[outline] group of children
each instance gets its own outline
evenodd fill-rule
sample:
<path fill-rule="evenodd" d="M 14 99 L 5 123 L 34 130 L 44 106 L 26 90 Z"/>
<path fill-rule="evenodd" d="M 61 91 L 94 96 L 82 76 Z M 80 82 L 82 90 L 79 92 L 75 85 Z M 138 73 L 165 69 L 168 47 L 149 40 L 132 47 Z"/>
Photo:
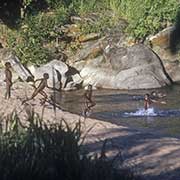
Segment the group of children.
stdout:
<path fill-rule="evenodd" d="M 33 78 L 33 83 L 34 91 L 31 96 L 32 97 L 28 98 L 22 102 L 23 104 L 28 101 L 33 99 L 34 98 L 39 94 L 40 94 L 44 97 L 41 100 L 41 104 L 44 105 L 48 97 L 44 90 L 45 88 L 49 88 L 57 90 L 60 90 L 50 87 L 49 87 L 47 82 L 49 78 L 49 74 L 48 73 L 44 73 L 42 78 L 40 79 L 34 80 Z M 158 93 L 154 91 L 150 94 L 145 94 L 144 99 L 144 109 L 147 110 L 153 102 L 154 103 L 166 104 L 166 102 L 164 101 L 159 101 L 159 99 L 164 97 L 167 95 L 160 93 Z M 11 96 L 11 88 L 13 83 L 12 82 L 12 76 L 11 67 L 12 69 L 10 62 L 6 62 L 5 65 L 5 76 L 6 88 L 5 99 L 9 99 Z M 85 101 L 85 105 L 84 114 L 86 117 L 87 115 L 96 104 L 92 99 L 92 85 L 89 84 L 87 89 L 84 94 Z M 36 88 L 35 83 L 38 81 L 40 81 L 39 85 Z"/>
<path fill-rule="evenodd" d="M 48 85 L 47 81 L 49 78 L 49 77 L 48 73 L 44 73 L 43 76 L 43 78 L 35 80 L 35 82 L 33 78 L 33 85 L 32 85 L 34 88 L 34 92 L 32 94 L 30 98 L 28 98 L 22 102 L 23 104 L 28 101 L 31 100 L 39 94 L 40 94 L 44 97 L 43 98 L 41 102 L 41 104 L 44 104 L 46 101 L 48 97 L 44 90 L 46 87 L 49 88 L 51 88 Z M 5 80 L 4 80 L 6 84 L 6 88 L 5 99 L 9 99 L 11 96 L 11 88 L 13 83 L 12 82 L 12 70 L 11 72 L 12 67 L 10 63 L 11 62 L 6 62 L 5 65 Z M 38 81 L 40 81 L 39 85 L 36 88 L 35 83 Z"/>
<path fill-rule="evenodd" d="M 30 98 L 28 98 L 22 102 L 22 104 L 26 103 L 28 101 L 33 99 L 39 94 L 40 94 L 44 97 L 41 100 L 41 104 L 44 105 L 48 97 L 45 91 L 43 90 L 46 88 L 48 88 L 59 91 L 62 88 L 58 89 L 50 87 L 49 87 L 47 82 L 49 78 L 49 74 L 48 73 L 44 73 L 42 78 L 40 79 L 34 80 L 32 77 L 31 81 L 33 81 L 33 85 L 34 90 Z M 5 99 L 9 99 L 11 96 L 11 88 L 13 83 L 12 82 L 12 70 L 11 72 L 12 67 L 10 63 L 11 62 L 6 62 L 5 65 L 5 80 L 4 80 L 6 84 L 6 88 Z M 84 111 L 85 117 L 89 111 L 90 111 L 92 107 L 96 105 L 96 104 L 92 99 L 92 85 L 88 85 L 88 87 L 84 94 L 85 102 L 85 107 Z M 38 81 L 40 81 L 39 85 L 36 87 L 35 83 Z"/>

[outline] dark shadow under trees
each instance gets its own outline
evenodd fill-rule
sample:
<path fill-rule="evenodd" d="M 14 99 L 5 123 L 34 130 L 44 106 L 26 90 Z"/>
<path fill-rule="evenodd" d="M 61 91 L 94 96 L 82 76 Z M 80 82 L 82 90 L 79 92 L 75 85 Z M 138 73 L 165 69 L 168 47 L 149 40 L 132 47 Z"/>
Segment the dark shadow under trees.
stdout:
<path fill-rule="evenodd" d="M 173 31 L 170 36 L 170 49 L 173 54 L 176 53 L 177 53 L 177 52 L 180 48 L 180 9 L 177 14 L 175 23 L 175 27 Z"/>

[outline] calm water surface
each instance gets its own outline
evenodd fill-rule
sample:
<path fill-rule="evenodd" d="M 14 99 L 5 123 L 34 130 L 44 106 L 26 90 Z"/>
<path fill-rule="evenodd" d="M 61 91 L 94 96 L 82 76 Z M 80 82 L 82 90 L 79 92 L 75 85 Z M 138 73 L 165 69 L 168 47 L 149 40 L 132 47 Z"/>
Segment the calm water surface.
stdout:
<path fill-rule="evenodd" d="M 166 105 L 158 104 L 153 104 L 153 114 L 142 116 L 134 116 L 138 110 L 138 109 L 143 108 L 143 96 L 145 93 L 149 93 L 153 90 L 133 90 L 129 91 L 115 90 L 93 90 L 93 98 L 97 104 L 93 109 L 93 111 L 89 117 L 100 119 L 99 120 L 112 122 L 112 123 L 120 125 L 124 125 L 130 127 L 147 130 L 152 130 L 163 134 L 169 136 L 180 137 L 180 85 L 174 85 L 172 86 L 157 90 L 167 94 L 167 97 L 161 99 L 166 100 L 167 104 Z M 58 102 L 64 109 L 74 113 L 81 114 L 84 108 L 83 89 L 78 91 L 64 92 L 60 95 L 57 95 L 56 98 Z"/>

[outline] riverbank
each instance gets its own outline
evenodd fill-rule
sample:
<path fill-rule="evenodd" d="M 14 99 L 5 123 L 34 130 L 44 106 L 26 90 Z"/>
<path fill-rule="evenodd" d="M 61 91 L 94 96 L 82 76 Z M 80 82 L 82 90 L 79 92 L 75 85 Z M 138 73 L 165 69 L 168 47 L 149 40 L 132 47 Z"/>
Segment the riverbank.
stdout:
<path fill-rule="evenodd" d="M 85 119 L 77 115 L 64 111 L 60 109 L 56 108 L 56 115 L 54 112 L 53 106 L 47 103 L 46 103 L 44 108 L 40 105 L 39 100 L 40 96 L 37 96 L 34 101 L 30 101 L 27 105 L 22 105 L 22 100 L 24 100 L 26 96 L 30 96 L 33 90 L 28 84 L 19 82 L 14 85 L 12 92 L 12 98 L 9 100 L 4 100 L 3 96 L 4 92 L 4 86 L 0 86 L 0 98 L 1 102 L 0 107 L 0 113 L 6 116 L 12 113 L 15 109 L 18 114 L 24 121 L 21 123 L 26 124 L 26 120 L 29 107 L 33 107 L 35 112 L 41 116 L 43 111 L 43 119 L 49 123 L 58 123 L 63 118 L 69 125 L 73 125 L 80 120 L 82 123 L 82 128 L 83 134 L 87 133 L 86 138 L 84 142 L 84 146 L 89 153 L 99 152 L 101 150 L 104 140 L 107 139 L 106 156 L 112 157 L 116 155 L 120 150 L 122 157 L 124 161 L 123 165 L 126 166 L 131 167 L 135 172 L 143 177 L 143 179 L 164 180 L 178 180 L 180 177 L 180 172 L 178 171 L 180 168 L 180 140 L 177 138 L 164 137 L 158 134 L 153 134 L 153 132 L 149 132 L 139 131 L 135 129 L 122 126 L 89 118 Z"/>

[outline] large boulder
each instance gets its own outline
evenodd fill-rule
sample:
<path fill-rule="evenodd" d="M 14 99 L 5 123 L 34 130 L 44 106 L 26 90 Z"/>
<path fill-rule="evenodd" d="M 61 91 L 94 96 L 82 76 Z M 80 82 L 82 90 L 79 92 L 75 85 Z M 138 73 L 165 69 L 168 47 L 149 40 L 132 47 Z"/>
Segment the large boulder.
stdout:
<path fill-rule="evenodd" d="M 176 47 L 173 47 L 177 45 L 177 40 L 179 37 L 179 31 L 178 34 L 176 34 L 174 33 L 178 33 L 175 31 L 177 31 L 175 26 L 171 26 L 164 29 L 155 35 L 147 38 L 147 41 L 150 42 L 151 46 L 161 59 L 167 72 L 173 81 L 176 82 L 180 81 L 180 67 L 179 62 L 180 64 L 179 57 L 179 51 L 176 51 Z"/>
<path fill-rule="evenodd" d="M 177 61 L 173 61 L 163 60 L 163 62 L 165 69 L 166 70 L 168 74 L 171 78 L 173 81 L 174 82 L 180 82 L 180 61 L 176 60 Z"/>
<path fill-rule="evenodd" d="M 103 57 L 89 60 L 81 71 L 80 73 L 84 80 L 84 85 L 91 84 L 99 88 L 123 89 L 142 89 L 155 88 L 159 88 L 163 86 L 171 84 L 171 80 L 165 71 L 160 59 L 152 50 L 142 44 L 138 44 L 127 48 L 115 47 L 109 51 L 109 53 L 105 58 Z"/>
<path fill-rule="evenodd" d="M 66 90 L 70 90 L 78 88 L 81 85 L 82 81 L 83 81 L 78 72 L 76 69 L 69 66 L 63 62 L 62 61 L 54 60 L 38 68 L 34 69 L 32 73 L 36 79 L 42 78 L 42 77 L 44 73 L 48 73 L 49 75 L 48 85 L 51 87 L 56 86 L 54 87 L 59 88 L 60 86 L 60 80 L 62 84 L 62 89 Z"/>
<path fill-rule="evenodd" d="M 174 53 L 172 53 L 172 42 L 173 34 L 176 29 L 176 27 L 175 26 L 171 26 L 164 29 L 156 34 L 152 36 L 149 36 L 146 40 L 151 46 L 156 53 L 158 54 L 162 61 L 166 60 L 173 61 L 177 60 L 178 56 L 178 54 Z"/>

